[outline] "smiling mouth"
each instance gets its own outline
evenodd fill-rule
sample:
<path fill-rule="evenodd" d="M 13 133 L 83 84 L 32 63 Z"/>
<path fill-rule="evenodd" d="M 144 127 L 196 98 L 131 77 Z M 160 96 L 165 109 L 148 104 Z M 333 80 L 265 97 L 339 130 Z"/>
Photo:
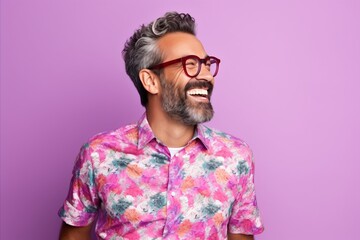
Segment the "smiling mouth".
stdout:
<path fill-rule="evenodd" d="M 207 101 L 209 100 L 209 96 L 208 91 L 207 89 L 198 89 L 194 88 L 196 89 L 191 89 L 187 91 L 187 95 L 188 95 L 202 101 L 206 100 Z"/>

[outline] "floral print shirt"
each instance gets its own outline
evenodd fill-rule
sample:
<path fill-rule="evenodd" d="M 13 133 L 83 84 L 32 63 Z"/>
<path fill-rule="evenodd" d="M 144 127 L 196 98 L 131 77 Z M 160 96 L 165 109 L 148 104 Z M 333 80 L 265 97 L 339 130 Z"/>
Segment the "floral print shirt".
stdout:
<path fill-rule="evenodd" d="M 99 239 L 169 239 L 226 239 L 228 231 L 232 233 L 257 234 L 264 230 L 259 215 L 254 188 L 254 165 L 250 148 L 242 141 L 232 136 L 201 125 L 197 126 L 195 135 L 189 143 L 172 157 L 167 147 L 156 139 L 144 114 L 137 124 L 129 125 L 114 131 L 97 135 L 82 147 L 73 170 L 69 193 L 63 206 L 59 211 L 59 215 L 67 224 L 75 226 L 85 226 L 97 219 L 95 230 Z"/>

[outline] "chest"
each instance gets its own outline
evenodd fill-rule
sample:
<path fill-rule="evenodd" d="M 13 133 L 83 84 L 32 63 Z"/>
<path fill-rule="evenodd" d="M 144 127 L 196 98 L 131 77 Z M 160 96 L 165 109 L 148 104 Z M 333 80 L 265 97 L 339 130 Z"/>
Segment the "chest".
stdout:
<path fill-rule="evenodd" d="M 107 155 L 105 160 L 96 168 L 95 180 L 102 205 L 108 215 L 123 222 L 139 222 L 166 220 L 169 224 L 183 221 L 187 219 L 193 222 L 215 221 L 225 222 L 229 216 L 232 205 L 239 190 L 238 179 L 236 175 L 236 163 L 229 159 L 225 159 L 220 156 L 212 156 L 201 153 L 192 153 L 180 152 L 175 155 L 171 159 L 165 154 L 151 152 L 140 155 L 135 155 L 118 152 L 114 152 Z"/>

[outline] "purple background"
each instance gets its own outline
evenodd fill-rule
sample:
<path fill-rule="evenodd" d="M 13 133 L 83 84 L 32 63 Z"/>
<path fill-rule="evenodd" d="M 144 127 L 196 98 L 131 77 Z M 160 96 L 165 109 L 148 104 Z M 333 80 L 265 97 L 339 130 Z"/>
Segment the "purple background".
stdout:
<path fill-rule="evenodd" d="M 217 79 L 213 99 L 216 115 L 209 125 L 245 139 L 254 150 L 256 161 L 256 185 L 259 204 L 266 231 L 256 239 L 262 240 L 339 239 L 360 239 L 358 228 L 360 212 L 360 150 L 360 93 L 360 3 L 356 0 L 331 0 L 211 1 L 124 1 L 64 0 L 60 1 L 38 0 L 1 0 L 1 239 L 8 240 L 37 239 L 57 239 L 60 221 L 56 213 L 66 195 L 75 157 L 81 145 L 94 134 L 137 121 L 143 111 L 136 90 L 125 73 L 121 53 L 125 41 L 140 24 L 149 22 L 169 10 L 189 12 L 197 19 L 199 36 L 209 53 L 222 58 L 221 69 Z"/>

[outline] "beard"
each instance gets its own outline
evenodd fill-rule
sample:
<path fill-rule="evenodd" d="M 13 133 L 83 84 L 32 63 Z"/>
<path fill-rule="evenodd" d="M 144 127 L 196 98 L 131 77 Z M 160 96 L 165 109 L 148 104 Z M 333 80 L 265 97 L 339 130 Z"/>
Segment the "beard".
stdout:
<path fill-rule="evenodd" d="M 180 121 L 186 125 L 195 125 L 201 123 L 206 122 L 211 120 L 214 114 L 213 108 L 210 102 L 211 93 L 212 93 L 213 86 L 210 82 L 202 80 L 189 81 L 184 90 L 176 87 L 175 84 L 169 82 L 162 78 L 160 78 L 161 88 L 162 86 L 161 103 L 164 111 L 171 117 L 176 120 Z M 203 102 L 191 101 L 188 97 L 186 93 L 189 90 L 195 88 L 208 88 L 208 96 L 209 102 Z"/>

